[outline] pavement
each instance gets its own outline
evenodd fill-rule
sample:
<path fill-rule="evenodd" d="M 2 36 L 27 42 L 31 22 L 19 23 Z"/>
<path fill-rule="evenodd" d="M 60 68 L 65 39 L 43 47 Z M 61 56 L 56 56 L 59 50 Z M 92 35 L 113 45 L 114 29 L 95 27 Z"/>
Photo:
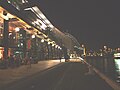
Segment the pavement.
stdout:
<path fill-rule="evenodd" d="M 0 87 L 1 87 L 10 83 L 14 82 L 15 81 L 31 75 L 35 74 L 35 73 L 43 71 L 56 65 L 60 64 L 60 61 L 58 60 L 48 60 L 46 61 L 39 61 L 38 64 L 31 64 L 31 66 L 29 65 L 23 65 L 19 67 L 4 69 L 0 69 Z"/>
<path fill-rule="evenodd" d="M 94 72 L 89 70 L 85 69 L 88 68 L 86 64 L 85 67 L 81 64 L 80 63 L 79 64 L 80 60 L 74 59 L 70 61 L 74 63 L 66 64 L 68 63 L 63 64 L 64 61 L 64 60 L 60 62 L 60 60 L 55 60 L 39 61 L 38 64 L 27 65 L 23 65 L 19 67 L 16 68 L 0 69 L 0 88 L 9 85 L 11 83 L 15 83 L 13 82 L 18 81 L 25 78 L 26 77 L 34 75 L 38 73 L 46 70 L 46 71 L 51 68 L 56 66 L 60 66 L 58 67 L 60 68 L 52 69 L 55 70 L 53 74 L 52 73 L 53 71 L 51 73 L 50 69 L 47 75 L 46 73 L 43 77 L 37 76 L 42 79 L 43 79 L 43 81 L 38 79 L 35 80 L 39 80 L 38 85 L 40 82 L 42 86 L 43 83 L 50 85 L 50 84 L 57 85 L 54 90 L 73 90 L 72 88 L 73 88 L 74 86 L 74 90 L 81 90 L 79 89 L 82 88 L 84 89 L 82 90 L 89 90 L 89 88 L 91 88 L 90 90 L 113 90 L 103 79 L 99 77 L 99 75 L 92 73 Z M 28 84 L 28 86 L 30 86 L 29 83 L 34 82 L 32 81 L 26 81 L 27 83 L 25 86 Z M 73 87 L 68 89 L 65 89 L 67 87 L 65 86 L 71 86 Z M 46 82 L 46 76 L 49 81 L 50 82 Z M 19 89 L 22 90 L 32 90 L 30 89 Z M 55 74 L 56 76 L 56 78 L 60 78 L 59 79 L 55 79 Z M 52 82 L 55 80 L 53 79 L 57 80 L 59 81 Z M 101 88 L 97 89 L 98 87 L 102 87 L 102 89 Z M 9 89 L 12 90 L 18 90 L 16 89 Z M 17 89 L 19 85 L 18 83 L 18 85 L 18 86 L 16 85 Z M 120 90 L 120 88 L 118 89 L 115 90 Z M 40 89 L 36 89 L 34 90 L 38 90 Z M 31 77 L 30 80 L 32 80 Z M 55 83 L 58 82 L 58 84 Z M 63 88 L 65 88 L 64 89 L 60 89 Z M 61 66 L 62 63 L 63 65 Z M 70 81 L 73 80 L 72 82 Z M 53 83 L 48 83 L 51 82 Z M 92 88 L 95 87 L 94 89 Z M 43 89 L 46 90 L 48 89 Z M 54 89 L 49 89 L 52 90 Z M 85 71 L 87 70 L 87 72 Z M 59 87 L 58 85 L 59 83 Z M 82 72 L 79 72 L 80 71 Z M 54 76 L 54 79 L 53 78 Z"/>

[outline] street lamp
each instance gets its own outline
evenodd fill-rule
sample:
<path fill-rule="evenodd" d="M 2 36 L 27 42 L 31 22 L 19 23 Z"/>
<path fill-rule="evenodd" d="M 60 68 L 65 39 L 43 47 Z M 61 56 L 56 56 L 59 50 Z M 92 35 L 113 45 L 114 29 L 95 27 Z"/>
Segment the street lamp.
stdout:
<path fill-rule="evenodd" d="M 41 41 L 43 44 L 44 40 L 44 39 L 42 39 Z"/>
<path fill-rule="evenodd" d="M 17 32 L 21 31 L 20 30 L 20 28 L 16 27 L 15 30 Z"/>
<path fill-rule="evenodd" d="M 86 56 L 86 49 L 84 45 L 82 44 L 83 51 L 83 55 Z"/>
<path fill-rule="evenodd" d="M 35 38 L 35 35 L 32 35 L 32 38 Z"/>

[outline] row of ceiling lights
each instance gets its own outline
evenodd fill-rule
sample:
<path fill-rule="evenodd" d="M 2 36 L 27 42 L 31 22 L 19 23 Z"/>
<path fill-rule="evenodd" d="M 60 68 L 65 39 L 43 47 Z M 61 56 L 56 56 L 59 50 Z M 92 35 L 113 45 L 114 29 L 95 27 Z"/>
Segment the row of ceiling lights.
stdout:
<path fill-rule="evenodd" d="M 55 47 L 55 48 L 62 49 L 60 46 L 55 43 L 55 41 L 50 41 L 52 40 L 48 38 L 48 39 L 41 38 L 41 41 L 42 43 L 46 41 L 48 44 L 49 45 L 51 45 Z M 21 31 L 20 30 L 20 28 L 16 27 L 15 30 L 17 32 Z M 36 35 L 34 34 L 32 34 L 31 38 L 36 38 Z M 11 33 L 10 32 L 10 34 L 11 34 Z"/>
<path fill-rule="evenodd" d="M 37 24 L 37 25 L 40 25 L 41 28 L 42 28 L 42 30 L 45 30 L 49 26 L 50 28 L 54 28 L 54 26 L 48 21 L 47 18 L 43 15 L 43 13 L 39 10 L 37 6 L 35 6 L 31 8 L 27 8 L 23 10 L 31 10 L 32 12 L 34 12 L 39 19 L 37 19 L 36 21 L 32 22 L 33 25 Z M 50 39 L 49 40 L 47 39 L 47 40 L 44 39 L 43 38 L 41 38 L 41 42 L 47 41 L 48 42 L 48 44 L 52 44 L 52 46 L 55 46 L 56 48 L 62 49 L 59 45 L 56 44 L 54 41 L 50 42 L 51 41 Z M 6 15 L 3 16 L 4 19 L 9 20 L 9 18 L 13 18 L 14 16 L 9 13 L 7 13 Z M 35 34 L 32 35 L 32 38 L 34 38 L 36 36 L 39 36 Z M 19 31 L 19 28 L 16 28 L 16 31 Z M 43 36 L 47 37 L 45 34 L 42 33 Z M 24 21 L 22 21 L 21 19 L 19 19 L 21 21 L 25 23 Z M 39 30 L 36 30 L 41 33 Z M 40 18 L 42 18 L 40 19 Z M 41 19 L 43 19 L 41 20 Z M 24 1 L 24 0 L 23 0 Z M 10 3 L 10 2 L 9 3 Z M 27 2 L 28 3 L 28 2 Z M 47 24 L 47 25 L 46 25 Z M 54 43 L 53 43 L 54 42 Z"/>
<path fill-rule="evenodd" d="M 55 48 L 62 49 L 60 46 L 55 43 L 55 41 L 53 41 L 44 34 L 40 32 L 43 37 L 39 37 L 41 38 L 41 42 L 45 42 L 45 40 L 48 44 L 48 45 L 52 44 L 50 45 L 55 46 Z M 35 38 L 37 35 L 37 33 L 32 33 L 32 34 L 31 38 Z M 16 27 L 15 30 L 17 32 L 21 31 L 20 30 L 20 28 Z M 39 34 L 38 37 L 40 36 Z M 45 39 L 46 38 L 48 39 Z"/>

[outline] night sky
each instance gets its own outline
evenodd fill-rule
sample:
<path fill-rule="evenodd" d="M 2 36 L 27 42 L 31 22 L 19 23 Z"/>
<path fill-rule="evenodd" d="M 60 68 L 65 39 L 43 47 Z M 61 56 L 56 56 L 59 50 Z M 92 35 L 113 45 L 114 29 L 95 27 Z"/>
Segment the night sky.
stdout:
<path fill-rule="evenodd" d="M 35 0 L 36 4 L 39 5 L 40 9 L 51 22 L 51 23 L 61 31 L 64 32 L 68 32 L 74 36 L 78 40 L 80 44 L 85 44 L 86 47 L 90 49 L 96 49 L 101 48 L 104 46 L 102 45 L 107 45 L 108 47 L 115 48 L 120 47 L 120 1 L 118 0 Z"/>

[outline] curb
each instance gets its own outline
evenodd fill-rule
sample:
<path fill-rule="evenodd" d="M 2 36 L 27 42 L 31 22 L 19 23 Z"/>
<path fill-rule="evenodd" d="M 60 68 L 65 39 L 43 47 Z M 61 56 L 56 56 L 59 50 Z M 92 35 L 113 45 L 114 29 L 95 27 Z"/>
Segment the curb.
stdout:
<path fill-rule="evenodd" d="M 109 78 L 104 74 L 94 67 L 85 61 L 82 61 L 86 63 L 84 64 L 86 64 L 91 67 L 92 67 L 92 68 L 96 73 L 97 74 L 99 75 L 101 79 L 102 79 L 110 86 L 115 90 L 120 90 L 120 86 L 114 81 Z"/>

